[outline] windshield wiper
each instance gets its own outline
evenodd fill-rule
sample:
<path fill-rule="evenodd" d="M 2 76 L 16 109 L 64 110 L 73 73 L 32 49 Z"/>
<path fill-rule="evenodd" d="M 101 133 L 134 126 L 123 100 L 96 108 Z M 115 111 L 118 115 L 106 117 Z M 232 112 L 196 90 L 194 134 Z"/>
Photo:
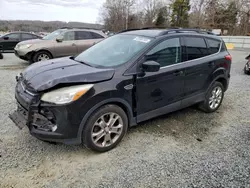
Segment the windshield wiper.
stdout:
<path fill-rule="evenodd" d="M 80 63 L 88 66 L 93 67 L 93 66 L 83 61 L 76 60 L 74 56 L 71 56 L 70 59 Z"/>

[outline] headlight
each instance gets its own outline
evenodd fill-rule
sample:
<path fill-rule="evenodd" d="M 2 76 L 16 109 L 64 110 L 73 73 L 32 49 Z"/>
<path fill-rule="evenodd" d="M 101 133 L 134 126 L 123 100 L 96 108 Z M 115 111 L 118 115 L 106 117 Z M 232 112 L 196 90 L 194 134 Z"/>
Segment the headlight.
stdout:
<path fill-rule="evenodd" d="M 42 98 L 40 99 L 43 101 L 58 104 L 65 104 L 69 103 L 78 99 L 82 96 L 94 86 L 91 84 L 87 84 L 89 85 L 82 85 L 66 87 L 54 90 L 50 92 L 43 94 Z"/>
<path fill-rule="evenodd" d="M 33 45 L 31 44 L 26 44 L 24 45 L 19 45 L 19 49 L 24 49 L 29 48 Z"/>

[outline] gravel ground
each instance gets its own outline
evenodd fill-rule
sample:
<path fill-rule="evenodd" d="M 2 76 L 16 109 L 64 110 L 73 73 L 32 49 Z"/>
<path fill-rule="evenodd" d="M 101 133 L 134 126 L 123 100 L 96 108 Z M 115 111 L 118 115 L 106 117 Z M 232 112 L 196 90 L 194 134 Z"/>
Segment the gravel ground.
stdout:
<path fill-rule="evenodd" d="M 15 76 L 28 64 L 17 59 L 11 54 L 5 54 L 5 59 L 0 61 L 0 160 L 0 188 L 15 187 L 19 188 L 32 187 L 56 188 L 60 187 L 130 187 L 215 187 L 250 187 L 250 102 L 249 98 L 250 90 L 250 77 L 243 74 L 242 70 L 245 62 L 244 58 L 248 53 L 240 51 L 231 51 L 233 58 L 231 83 L 222 105 L 218 112 L 211 114 L 205 114 L 193 108 L 189 108 L 149 121 L 131 129 L 120 145 L 110 152 L 99 154 L 90 151 L 80 146 L 68 146 L 60 144 L 54 145 L 42 142 L 31 136 L 26 129 L 20 131 L 8 118 L 9 112 L 15 109 L 14 91 Z"/>

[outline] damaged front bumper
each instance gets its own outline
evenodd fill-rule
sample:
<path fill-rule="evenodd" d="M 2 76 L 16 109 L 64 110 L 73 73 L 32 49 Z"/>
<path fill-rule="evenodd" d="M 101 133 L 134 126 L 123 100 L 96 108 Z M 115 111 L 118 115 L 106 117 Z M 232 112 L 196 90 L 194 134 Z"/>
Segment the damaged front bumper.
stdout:
<path fill-rule="evenodd" d="M 14 112 L 9 115 L 9 117 L 20 130 L 27 126 L 29 130 L 31 135 L 41 140 L 55 142 L 61 142 L 67 144 L 81 144 L 81 139 L 77 137 L 80 123 L 74 119 L 74 114 L 72 114 L 72 107 L 66 106 L 62 106 L 44 103 L 40 101 L 40 96 L 33 93 L 26 89 L 23 85 L 21 81 L 18 81 L 16 88 L 16 92 L 15 96 L 17 101 L 17 108 Z"/>

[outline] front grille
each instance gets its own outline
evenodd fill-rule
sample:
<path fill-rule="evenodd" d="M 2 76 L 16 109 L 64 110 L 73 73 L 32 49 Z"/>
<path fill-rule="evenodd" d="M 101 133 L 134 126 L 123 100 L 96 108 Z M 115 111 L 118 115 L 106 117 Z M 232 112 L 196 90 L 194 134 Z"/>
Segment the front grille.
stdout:
<path fill-rule="evenodd" d="M 27 109 L 28 109 L 31 104 L 34 103 L 38 102 L 39 98 L 39 95 L 38 94 L 33 92 L 34 91 L 29 91 L 31 90 L 27 88 L 23 81 L 19 78 L 18 81 L 16 88 L 16 92 L 15 97 L 16 95 L 16 100 L 24 107 Z"/>

